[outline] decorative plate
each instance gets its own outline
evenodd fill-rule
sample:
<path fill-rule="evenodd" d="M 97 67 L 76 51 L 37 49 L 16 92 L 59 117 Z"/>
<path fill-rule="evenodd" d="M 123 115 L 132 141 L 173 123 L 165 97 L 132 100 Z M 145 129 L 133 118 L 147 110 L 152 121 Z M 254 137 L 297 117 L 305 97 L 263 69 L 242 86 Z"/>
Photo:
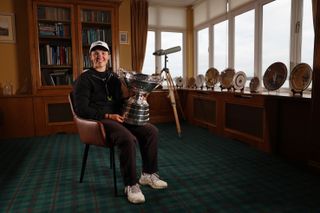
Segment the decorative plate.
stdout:
<path fill-rule="evenodd" d="M 247 78 L 246 74 L 244 72 L 240 71 L 239 71 L 237 72 L 236 72 L 233 78 L 233 86 L 235 90 L 242 90 L 245 86 Z"/>
<path fill-rule="evenodd" d="M 285 82 L 287 77 L 287 68 L 285 64 L 281 62 L 275 62 L 269 66 L 264 74 L 263 78 L 263 82 L 265 87 L 268 91 L 278 90 Z"/>
<path fill-rule="evenodd" d="M 202 88 L 205 82 L 205 78 L 203 74 L 198 74 L 200 75 L 197 75 L 195 80 L 195 84 L 197 88 Z"/>
<path fill-rule="evenodd" d="M 208 69 L 205 75 L 205 80 L 207 88 L 208 87 L 214 87 L 217 82 L 218 82 L 219 78 L 219 71 L 216 69 L 212 67 Z"/>
<path fill-rule="evenodd" d="M 225 70 L 221 72 L 220 77 L 220 83 L 222 88 L 226 88 L 228 89 L 232 87 L 233 79 L 233 78 L 235 74 L 235 70 L 231 68 L 229 68 L 225 69 Z"/>
<path fill-rule="evenodd" d="M 183 79 L 180 75 L 180 77 L 176 77 L 175 80 L 176 86 L 179 87 L 183 87 Z"/>
<path fill-rule="evenodd" d="M 194 77 L 190 77 L 188 80 L 187 86 L 189 87 L 187 88 L 193 88 L 195 85 L 195 78 Z"/>
<path fill-rule="evenodd" d="M 300 63 L 294 67 L 290 75 L 289 81 L 290 85 L 291 88 L 296 92 L 301 92 L 307 88 L 310 84 L 312 79 L 312 69 L 308 64 L 304 63 Z"/>
<path fill-rule="evenodd" d="M 260 81 L 258 77 L 253 77 L 250 82 L 249 86 L 250 90 L 250 92 L 257 92 L 258 89 L 260 85 Z"/>

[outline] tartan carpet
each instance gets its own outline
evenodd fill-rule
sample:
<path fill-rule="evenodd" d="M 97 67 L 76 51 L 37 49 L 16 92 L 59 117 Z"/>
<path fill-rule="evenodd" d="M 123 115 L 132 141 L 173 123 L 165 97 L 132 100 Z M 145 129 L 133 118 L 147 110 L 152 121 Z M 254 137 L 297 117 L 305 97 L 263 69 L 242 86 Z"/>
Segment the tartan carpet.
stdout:
<path fill-rule="evenodd" d="M 121 196 L 114 198 L 112 172 L 109 166 L 109 150 L 96 147 L 90 147 L 86 171 L 83 183 L 79 183 L 83 146 L 77 134 L 59 134 L 50 136 L 5 140 L 0 141 L 0 212 L 169 212 L 257 212 L 261 213 L 288 212 L 320 212 L 320 184 L 319 177 L 295 167 L 278 158 L 259 151 L 243 143 L 217 136 L 204 129 L 186 124 L 182 125 L 182 138 L 178 138 L 174 123 L 157 125 L 160 134 L 159 143 L 159 175 L 168 182 L 169 187 L 164 190 L 155 190 L 142 185 L 142 190 L 146 198 L 146 203 L 138 205 L 130 204 L 123 195 L 123 185 L 120 176 L 118 160 L 117 162 L 118 185 Z M 137 154 L 137 168 L 141 169 L 141 157 Z"/>

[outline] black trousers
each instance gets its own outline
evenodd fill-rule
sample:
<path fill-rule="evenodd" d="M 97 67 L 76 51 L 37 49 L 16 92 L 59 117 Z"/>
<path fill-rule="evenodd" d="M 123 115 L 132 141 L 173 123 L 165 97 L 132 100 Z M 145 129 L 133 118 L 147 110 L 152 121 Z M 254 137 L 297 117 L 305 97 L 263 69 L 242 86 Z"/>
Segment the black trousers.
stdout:
<path fill-rule="evenodd" d="M 105 119 L 101 121 L 104 125 L 106 131 L 106 135 L 107 139 L 115 143 L 119 151 L 120 168 L 124 183 L 125 186 L 137 184 L 136 165 L 136 144 L 139 144 L 139 147 L 142 159 L 142 172 L 151 174 L 158 171 L 158 129 L 153 125 L 148 123 L 142 126 L 137 126 L 135 125 L 123 124 L 109 119 Z"/>

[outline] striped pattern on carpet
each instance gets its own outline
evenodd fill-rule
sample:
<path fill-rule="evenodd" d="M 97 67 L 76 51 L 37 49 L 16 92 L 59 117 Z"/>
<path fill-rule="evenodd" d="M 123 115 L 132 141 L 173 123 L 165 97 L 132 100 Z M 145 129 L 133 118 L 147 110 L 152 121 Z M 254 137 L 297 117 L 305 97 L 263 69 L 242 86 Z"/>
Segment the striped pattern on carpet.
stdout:
<path fill-rule="evenodd" d="M 186 124 L 182 125 L 182 139 L 178 138 L 174 123 L 157 125 L 160 131 L 159 152 L 159 175 L 170 184 L 167 190 L 154 190 L 146 186 L 141 187 L 146 198 L 146 203 L 138 205 L 130 204 L 123 195 L 115 198 L 113 193 L 112 172 L 109 166 L 109 150 L 96 147 L 90 147 L 86 171 L 83 183 L 79 183 L 83 146 L 76 134 L 59 134 L 50 136 L 7 140 L 0 141 L 0 212 L 168 212 L 257 212 L 261 213 L 290 212 L 320 212 L 320 182 L 318 177 L 296 168 L 282 160 L 264 153 L 237 141 L 216 136 L 204 129 Z M 117 160 L 118 183 L 120 194 L 123 194 L 123 186 L 119 171 L 119 165 Z M 138 153 L 137 168 L 141 168 L 141 159 Z"/>

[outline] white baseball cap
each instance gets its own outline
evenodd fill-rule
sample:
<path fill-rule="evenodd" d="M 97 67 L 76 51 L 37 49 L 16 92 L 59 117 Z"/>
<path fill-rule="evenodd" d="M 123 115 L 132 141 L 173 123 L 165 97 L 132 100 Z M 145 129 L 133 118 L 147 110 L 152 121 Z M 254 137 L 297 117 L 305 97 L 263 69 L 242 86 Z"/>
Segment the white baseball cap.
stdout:
<path fill-rule="evenodd" d="M 89 53 L 91 53 L 91 51 L 98 49 L 108 51 L 109 53 L 109 48 L 107 43 L 102 41 L 96 41 L 92 43 L 89 50 Z"/>

